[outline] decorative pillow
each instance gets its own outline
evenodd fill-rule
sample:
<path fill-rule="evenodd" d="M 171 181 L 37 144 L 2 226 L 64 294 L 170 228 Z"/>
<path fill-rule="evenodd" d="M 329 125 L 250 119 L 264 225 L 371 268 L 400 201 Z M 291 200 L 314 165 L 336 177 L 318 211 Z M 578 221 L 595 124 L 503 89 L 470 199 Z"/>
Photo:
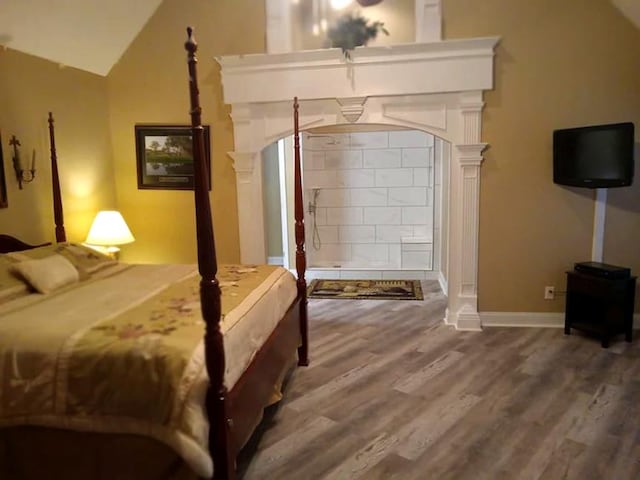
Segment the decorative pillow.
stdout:
<path fill-rule="evenodd" d="M 22 279 L 18 278 L 13 271 L 13 266 L 15 265 L 15 261 L 6 255 L 0 255 L 0 304 L 17 297 L 28 293 L 28 286 Z"/>
<path fill-rule="evenodd" d="M 67 244 L 59 253 L 65 257 L 82 273 L 92 274 L 104 268 L 117 264 L 118 262 L 112 258 L 96 250 L 86 246 L 78 244 Z"/>
<path fill-rule="evenodd" d="M 79 244 L 61 243 L 56 245 L 51 245 L 23 251 L 7 254 L 17 261 L 23 261 L 27 259 L 39 259 L 48 257 L 54 254 L 61 255 L 71 262 L 74 267 L 78 270 L 81 280 L 87 279 L 92 274 L 104 268 L 117 264 L 117 261 L 108 256 L 88 247 Z"/>
<path fill-rule="evenodd" d="M 41 293 L 49 293 L 66 285 L 79 281 L 79 273 L 71 262 L 61 255 L 55 254 L 48 257 L 24 261 L 14 264 L 13 269 L 17 272 L 36 290 Z"/>

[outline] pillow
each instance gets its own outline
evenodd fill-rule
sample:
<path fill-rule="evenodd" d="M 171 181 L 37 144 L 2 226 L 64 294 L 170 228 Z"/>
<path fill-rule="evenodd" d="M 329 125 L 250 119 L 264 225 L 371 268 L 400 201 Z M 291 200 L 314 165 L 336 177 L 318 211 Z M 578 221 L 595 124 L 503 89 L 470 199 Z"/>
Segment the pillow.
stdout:
<path fill-rule="evenodd" d="M 78 244 L 67 244 L 58 253 L 64 256 L 82 273 L 92 274 L 107 267 L 117 264 L 118 262 L 114 259 L 94 249 Z"/>
<path fill-rule="evenodd" d="M 35 290 L 41 293 L 49 293 L 66 285 L 79 281 L 79 273 L 70 261 L 61 255 L 55 254 L 48 257 L 24 261 L 17 263 L 13 266 L 14 271 L 18 272 Z"/>
<path fill-rule="evenodd" d="M 19 296 L 24 295 L 28 293 L 28 287 L 24 281 L 18 277 L 16 275 L 13 271 L 13 266 L 15 265 L 15 261 L 6 255 L 0 255 L 0 304 Z"/>
<path fill-rule="evenodd" d="M 78 271 L 82 280 L 89 278 L 94 273 L 104 268 L 117 264 L 117 261 L 108 256 L 88 247 L 79 244 L 61 243 L 56 245 L 50 245 L 8 254 L 14 259 L 20 262 L 29 259 L 41 259 L 56 254 L 61 255 L 71 262 L 71 263 Z"/>

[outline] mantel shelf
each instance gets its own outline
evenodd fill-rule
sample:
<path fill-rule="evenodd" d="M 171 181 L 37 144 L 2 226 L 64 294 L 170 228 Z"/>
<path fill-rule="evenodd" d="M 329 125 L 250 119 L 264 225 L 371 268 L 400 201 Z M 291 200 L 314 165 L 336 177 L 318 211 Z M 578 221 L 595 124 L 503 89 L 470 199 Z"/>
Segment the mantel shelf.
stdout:
<path fill-rule="evenodd" d="M 409 95 L 430 93 L 459 92 L 491 89 L 493 82 L 493 62 L 494 50 L 499 41 L 499 37 L 487 37 L 389 46 L 357 47 L 352 54 L 352 60 L 346 61 L 341 50 L 336 48 L 273 54 L 257 54 L 216 57 L 221 66 L 225 102 L 232 104 L 258 102 L 289 101 L 294 94 L 301 99 L 365 97 L 387 95 Z M 265 90 L 264 84 L 271 87 Z"/>

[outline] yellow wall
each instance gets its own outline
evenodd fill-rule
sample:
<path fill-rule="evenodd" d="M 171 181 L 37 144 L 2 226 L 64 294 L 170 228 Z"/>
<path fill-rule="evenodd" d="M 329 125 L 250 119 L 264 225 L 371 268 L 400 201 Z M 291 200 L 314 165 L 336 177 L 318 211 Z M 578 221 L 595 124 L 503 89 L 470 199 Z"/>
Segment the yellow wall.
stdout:
<path fill-rule="evenodd" d="M 0 115 L 10 208 L 0 211 L 0 228 L 34 243 L 53 238 L 49 172 L 44 164 L 48 148 L 45 113 L 51 109 L 56 114 L 67 227 L 73 240 L 83 239 L 95 210 L 115 206 L 122 211 L 138 241 L 122 248 L 125 261 L 195 261 L 193 200 L 191 192 L 137 189 L 135 161 L 134 127 L 136 123 L 176 124 L 189 122 L 183 27 L 193 24 L 200 47 L 199 65 L 204 121 L 212 127 L 213 179 L 212 203 L 218 249 L 222 262 L 239 260 L 235 175 L 227 151 L 234 150 L 229 108 L 223 105 L 216 55 L 264 52 L 264 4 L 253 0 L 165 0 L 106 80 L 99 77 L 8 50 L 0 52 Z M 551 131 L 559 127 L 634 120 L 640 133 L 640 32 L 608 2 L 573 0 L 532 2 L 505 0 L 443 0 L 444 28 L 446 39 L 497 35 L 503 37 L 496 53 L 495 89 L 487 93 L 483 137 L 490 145 L 482 170 L 479 260 L 479 299 L 481 311 L 562 311 L 565 300 L 543 301 L 543 289 L 546 284 L 564 290 L 565 270 L 590 257 L 594 192 L 552 184 Z M 609 191 L 604 261 L 628 266 L 640 273 L 640 166 L 636 167 L 635 186 Z M 37 181 L 19 192 L 10 172 L 9 136 L 15 133 L 23 142 L 23 155 L 36 148 L 39 168 Z M 116 190 L 114 195 L 109 157 L 109 127 L 111 131 Z"/>
<path fill-rule="evenodd" d="M 115 197 L 108 126 L 106 80 L 102 77 L 71 68 L 60 68 L 57 64 L 8 49 L 0 50 L 0 127 L 8 192 L 8 209 L 0 209 L 0 232 L 13 235 L 25 241 L 35 243 L 54 240 L 54 232 L 47 113 L 52 110 L 56 123 L 56 139 L 67 235 L 70 241 L 81 241 L 85 238 L 94 215 L 98 209 L 115 208 Z M 22 145 L 20 152 L 24 167 L 29 164 L 34 148 L 36 152 L 36 180 L 19 191 L 12 166 L 12 150 L 8 143 L 11 135 L 16 135 Z"/>
<path fill-rule="evenodd" d="M 479 263 L 479 306 L 481 311 L 563 311 L 564 297 L 551 301 L 542 300 L 544 285 L 555 285 L 557 290 L 565 290 L 565 271 L 572 268 L 575 261 L 590 260 L 594 202 L 592 190 L 558 186 L 552 183 L 552 131 L 557 128 L 633 120 L 636 125 L 636 139 L 640 139 L 640 32 L 607 1 L 562 0 L 515 1 L 511 0 L 443 0 L 445 34 L 447 39 L 496 35 L 503 37 L 496 52 L 495 89 L 485 95 L 486 104 L 482 139 L 490 144 L 482 169 L 481 187 Z M 605 262 L 629 266 L 640 274 L 640 170 L 637 166 L 634 187 L 609 190 L 604 258 Z"/>
<path fill-rule="evenodd" d="M 211 197 L 218 257 L 223 262 L 239 262 L 238 220 L 234 169 L 227 152 L 233 150 L 233 136 L 229 108 L 223 104 L 219 68 L 213 57 L 221 55 L 264 52 L 265 15 L 263 2 L 252 0 L 189 0 L 165 0 L 108 76 L 110 115 L 118 204 L 137 241 L 122 248 L 122 259 L 134 262 L 192 262 L 196 260 L 194 203 L 192 191 L 137 190 L 134 127 L 135 123 L 186 124 L 190 122 L 186 54 L 182 46 L 186 38 L 185 26 L 192 25 L 199 45 L 199 64 L 200 96 L 203 109 L 203 123 L 211 125 L 213 190 Z"/>

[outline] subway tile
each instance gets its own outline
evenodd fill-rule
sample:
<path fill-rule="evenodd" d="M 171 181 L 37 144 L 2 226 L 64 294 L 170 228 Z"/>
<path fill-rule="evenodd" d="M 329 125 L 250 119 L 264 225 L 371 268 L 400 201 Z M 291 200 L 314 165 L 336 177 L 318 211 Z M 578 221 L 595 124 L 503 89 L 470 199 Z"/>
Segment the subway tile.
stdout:
<path fill-rule="evenodd" d="M 365 169 L 355 169 L 353 170 L 337 170 L 333 172 L 336 176 L 336 186 L 356 188 L 375 187 L 375 170 Z"/>
<path fill-rule="evenodd" d="M 429 180 L 429 168 L 413 168 L 413 186 L 428 186 L 429 184 L 428 180 Z"/>
<path fill-rule="evenodd" d="M 414 231 L 413 236 L 418 237 L 423 237 L 427 239 L 428 240 L 433 238 L 433 233 L 431 228 L 431 225 L 423 224 L 421 225 L 413 225 L 413 227 Z"/>
<path fill-rule="evenodd" d="M 423 167 L 425 168 L 429 166 L 430 153 L 431 149 L 427 148 L 406 148 L 402 150 L 402 167 Z"/>
<path fill-rule="evenodd" d="M 350 139 L 348 134 L 304 134 L 303 137 L 302 145 L 304 149 L 319 150 L 335 150 L 349 148 Z"/>
<path fill-rule="evenodd" d="M 351 225 L 349 226 L 340 226 L 339 231 L 339 243 L 375 243 L 375 226 L 355 226 Z"/>
<path fill-rule="evenodd" d="M 339 150 L 335 151 L 327 151 L 325 158 L 324 165 L 326 169 L 353 169 L 362 168 L 363 164 L 363 154 L 361 150 Z"/>
<path fill-rule="evenodd" d="M 431 261 L 431 251 L 426 251 L 424 252 L 402 252 L 402 268 L 430 269 L 432 268 Z"/>
<path fill-rule="evenodd" d="M 379 169 L 373 170 L 375 173 L 375 186 L 380 187 L 396 187 L 411 186 L 413 183 L 413 173 L 412 169 Z"/>
<path fill-rule="evenodd" d="M 340 279 L 357 280 L 382 280 L 382 272 L 379 270 L 340 270 Z"/>
<path fill-rule="evenodd" d="M 350 190 L 350 206 L 387 206 L 387 188 L 359 188 Z"/>
<path fill-rule="evenodd" d="M 306 280 L 323 279 L 340 279 L 340 270 L 332 269 L 320 269 L 315 267 L 310 262 L 310 268 L 306 270 Z"/>
<path fill-rule="evenodd" d="M 402 224 L 406 225 L 427 224 L 432 224 L 433 219 L 433 215 L 432 208 L 428 207 L 402 207 Z"/>
<path fill-rule="evenodd" d="M 376 225 L 376 243 L 399 243 L 402 237 L 409 237 L 414 235 L 414 227 L 410 225 Z"/>
<path fill-rule="evenodd" d="M 369 225 L 400 225 L 402 222 L 402 215 L 400 207 L 364 207 L 364 224 Z"/>
<path fill-rule="evenodd" d="M 365 168 L 397 168 L 401 167 L 402 161 L 402 151 L 399 149 L 378 149 L 374 150 L 363 150 L 364 159 L 363 164 Z"/>
<path fill-rule="evenodd" d="M 319 225 L 326 225 L 327 223 L 327 208 L 317 208 L 316 211 L 315 220 L 318 226 Z M 305 225 L 309 225 L 310 219 L 307 212 L 305 215 Z"/>
<path fill-rule="evenodd" d="M 346 189 L 338 189 L 325 188 L 319 189 L 319 193 L 317 199 L 317 205 L 323 207 L 340 207 L 349 206 L 349 191 Z M 310 191 L 304 198 L 309 200 L 306 202 L 307 206 L 313 201 L 313 193 Z"/>
<path fill-rule="evenodd" d="M 358 132 L 350 134 L 350 148 L 355 149 L 359 148 L 363 149 L 378 148 L 388 148 L 388 142 L 389 132 Z"/>
<path fill-rule="evenodd" d="M 322 170 L 311 170 L 304 172 L 303 180 L 305 189 L 320 188 L 328 188 L 337 186 L 336 183 L 336 171 Z"/>
<path fill-rule="evenodd" d="M 325 226 L 317 225 L 318 235 L 320 240 L 320 244 L 336 243 L 340 243 L 338 235 L 338 226 Z M 306 226 L 306 231 L 310 231 L 309 245 L 313 246 L 313 228 L 311 223 L 310 225 Z"/>
<path fill-rule="evenodd" d="M 386 264 L 388 261 L 388 246 L 385 244 L 356 244 L 352 246 L 352 261 L 364 264 L 364 266 L 374 266 L 377 264 Z"/>
<path fill-rule="evenodd" d="M 330 208 L 332 207 L 326 209 L 327 213 L 326 217 L 327 225 L 358 225 L 363 223 L 363 209 L 358 207 Z"/>
<path fill-rule="evenodd" d="M 405 243 L 401 244 L 401 249 L 403 253 L 408 252 L 423 252 L 432 251 L 432 243 Z"/>
<path fill-rule="evenodd" d="M 309 170 L 323 170 L 325 167 L 325 152 L 319 151 L 305 150 L 302 155 L 302 160 L 303 168 L 305 172 Z"/>
<path fill-rule="evenodd" d="M 388 203 L 391 207 L 393 205 L 406 206 L 423 206 L 427 205 L 427 188 L 423 187 L 405 187 L 403 188 L 389 188 L 388 195 Z"/>
<path fill-rule="evenodd" d="M 389 266 L 397 268 L 401 268 L 401 247 L 399 243 L 392 243 L 388 244 L 389 254 Z"/>
<path fill-rule="evenodd" d="M 309 251 L 315 265 L 318 265 L 330 267 L 335 267 L 341 265 L 343 262 L 351 260 L 351 245 L 339 244 L 331 244 L 327 243 L 322 245 L 320 249 L 316 250 L 312 248 Z"/>
<path fill-rule="evenodd" d="M 393 270 L 389 271 L 383 271 L 382 273 L 383 279 L 392 280 L 422 280 L 426 279 L 426 275 L 424 271 L 416 270 L 404 270 L 398 271 Z"/>
<path fill-rule="evenodd" d="M 431 134 L 416 130 L 406 130 L 402 131 L 395 131 L 389 132 L 389 147 L 422 147 L 433 146 L 434 138 Z"/>

